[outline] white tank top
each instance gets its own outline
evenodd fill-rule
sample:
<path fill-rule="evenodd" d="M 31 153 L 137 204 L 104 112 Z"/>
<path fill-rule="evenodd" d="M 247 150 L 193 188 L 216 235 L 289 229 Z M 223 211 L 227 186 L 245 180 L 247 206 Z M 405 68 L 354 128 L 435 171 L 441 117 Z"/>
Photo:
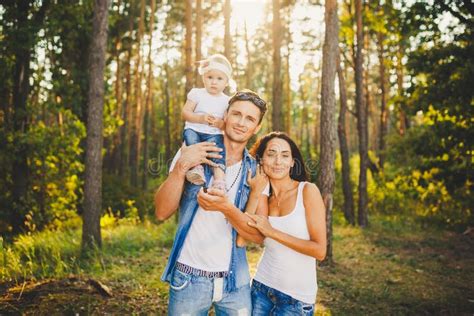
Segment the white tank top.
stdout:
<path fill-rule="evenodd" d="M 316 259 L 293 250 L 270 238 L 265 238 L 264 242 L 265 246 L 264 252 L 260 260 L 254 279 L 266 285 L 305 303 L 314 304 L 316 299 L 317 290 Z M 297 197 L 294 210 L 290 213 L 284 216 L 269 216 L 269 221 L 272 227 L 295 237 L 306 240 L 310 240 L 309 233 L 307 227 L 304 203 L 303 200 L 303 188 L 307 182 L 299 182 Z"/>

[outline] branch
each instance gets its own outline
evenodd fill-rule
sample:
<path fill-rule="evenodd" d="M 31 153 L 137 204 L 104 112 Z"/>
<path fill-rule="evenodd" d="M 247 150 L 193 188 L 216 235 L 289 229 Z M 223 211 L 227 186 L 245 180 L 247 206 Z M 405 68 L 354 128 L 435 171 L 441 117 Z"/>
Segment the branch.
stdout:
<path fill-rule="evenodd" d="M 357 119 L 357 113 L 347 108 L 347 110 L 346 108 L 347 112 L 349 112 L 351 114 Z"/>
<path fill-rule="evenodd" d="M 443 2 L 445 1 L 439 1 L 438 3 L 441 7 L 443 9 L 446 11 L 448 11 L 462 22 L 472 27 L 474 26 L 474 21 L 473 23 L 472 19 L 467 18 L 460 13 L 461 12 L 456 11 L 448 5 Z"/>
<path fill-rule="evenodd" d="M 370 169 L 372 174 L 374 175 L 378 175 L 379 171 L 379 169 L 376 163 L 369 158 L 371 157 L 368 157 L 368 168 Z"/>

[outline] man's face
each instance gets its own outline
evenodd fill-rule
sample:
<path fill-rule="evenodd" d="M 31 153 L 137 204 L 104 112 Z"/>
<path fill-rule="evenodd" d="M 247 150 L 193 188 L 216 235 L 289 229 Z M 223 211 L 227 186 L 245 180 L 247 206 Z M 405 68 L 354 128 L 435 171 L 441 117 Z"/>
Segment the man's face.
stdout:
<path fill-rule="evenodd" d="M 259 108 L 250 101 L 242 101 L 238 100 L 230 105 L 224 118 L 225 126 L 225 134 L 231 141 L 243 143 L 248 141 L 260 128 L 259 120 L 261 112 Z"/>

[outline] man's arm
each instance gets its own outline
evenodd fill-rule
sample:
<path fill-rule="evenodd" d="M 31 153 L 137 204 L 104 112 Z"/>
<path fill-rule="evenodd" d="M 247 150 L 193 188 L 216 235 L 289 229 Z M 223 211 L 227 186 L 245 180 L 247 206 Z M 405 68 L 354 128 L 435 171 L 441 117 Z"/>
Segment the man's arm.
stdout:
<path fill-rule="evenodd" d="M 197 200 L 200 206 L 205 210 L 217 210 L 221 211 L 233 227 L 237 230 L 238 234 L 245 239 L 259 244 L 263 243 L 264 237 L 257 229 L 250 227 L 247 223 L 252 220 L 243 213 L 226 197 L 224 192 L 220 190 L 210 189 L 207 194 L 201 189 L 197 196 Z"/>
<path fill-rule="evenodd" d="M 222 149 L 216 147 L 214 143 L 206 142 L 196 144 L 182 147 L 181 150 L 181 154 L 174 167 L 169 174 L 167 178 L 161 185 L 155 194 L 154 200 L 156 217 L 160 220 L 164 220 L 170 217 L 178 208 L 184 186 L 186 172 L 191 168 L 202 163 L 206 163 L 212 166 L 216 165 L 207 158 L 220 158 L 220 154 L 218 154 Z"/>

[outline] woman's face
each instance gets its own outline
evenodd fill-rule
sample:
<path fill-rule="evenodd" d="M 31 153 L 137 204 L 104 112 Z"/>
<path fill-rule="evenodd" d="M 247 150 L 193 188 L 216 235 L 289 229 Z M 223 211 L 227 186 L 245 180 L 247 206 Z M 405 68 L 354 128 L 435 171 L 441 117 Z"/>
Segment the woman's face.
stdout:
<path fill-rule="evenodd" d="M 276 137 L 268 141 L 265 151 L 264 151 L 261 163 L 266 174 L 269 178 L 276 179 L 282 179 L 289 176 L 290 168 L 294 166 L 294 161 L 291 153 L 291 149 L 289 144 L 286 140 Z"/>

